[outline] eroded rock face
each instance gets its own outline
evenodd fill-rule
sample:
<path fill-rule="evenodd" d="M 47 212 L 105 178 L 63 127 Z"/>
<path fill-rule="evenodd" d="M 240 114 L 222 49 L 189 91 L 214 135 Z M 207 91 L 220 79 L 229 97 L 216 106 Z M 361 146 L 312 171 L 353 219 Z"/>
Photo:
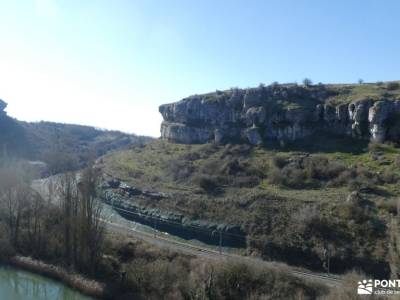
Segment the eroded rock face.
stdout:
<path fill-rule="evenodd" d="M 356 138 L 382 142 L 388 139 L 395 140 L 400 138 L 400 125 L 396 120 L 396 116 L 400 114 L 400 101 L 361 99 L 348 103 L 334 105 L 327 103 L 327 99 L 331 94 L 322 88 L 306 88 L 295 85 L 287 86 L 280 85 L 241 90 L 237 89 L 209 94 L 192 96 L 177 102 L 160 106 L 160 112 L 164 119 L 161 128 L 161 137 L 174 142 L 183 143 L 205 143 L 209 142 L 224 143 L 236 141 L 247 142 L 254 145 L 258 145 L 270 140 L 284 140 L 293 141 L 307 137 L 319 130 L 322 130 L 336 134 L 349 135 Z"/>
<path fill-rule="evenodd" d="M 253 145 L 259 145 L 263 143 L 263 140 L 259 132 L 259 128 L 254 126 L 255 127 L 253 127 L 246 129 L 246 137 L 249 143 Z"/>
<path fill-rule="evenodd" d="M 389 125 L 388 123 L 393 113 L 396 113 L 397 109 L 395 102 L 383 101 L 379 101 L 374 103 L 374 105 L 369 108 L 368 118 L 369 124 L 369 128 L 371 136 L 372 141 L 380 143 L 385 141 Z"/>
<path fill-rule="evenodd" d="M 213 139 L 213 132 L 210 128 L 196 127 L 188 126 L 182 123 L 176 123 L 168 122 L 164 121 L 161 126 L 161 133 L 162 137 L 168 140 L 187 144 L 194 143 L 205 143 Z"/>

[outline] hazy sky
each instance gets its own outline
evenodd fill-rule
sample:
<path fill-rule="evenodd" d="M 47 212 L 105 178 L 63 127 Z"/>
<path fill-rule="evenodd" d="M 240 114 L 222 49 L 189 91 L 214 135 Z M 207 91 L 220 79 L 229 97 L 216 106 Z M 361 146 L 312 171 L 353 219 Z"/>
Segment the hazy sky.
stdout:
<path fill-rule="evenodd" d="M 368 0 L 319 1 L 217 0 L 157 0 L 102 1 L 76 0 L 0 0 L 0 98 L 9 103 L 8 113 L 18 119 L 32 121 L 45 120 L 84 124 L 142 134 L 158 136 L 161 119 L 158 110 L 159 104 L 176 101 L 188 95 L 238 86 L 242 87 L 255 86 L 261 83 L 301 81 L 306 76 L 317 82 L 355 82 L 360 78 L 369 81 L 400 79 L 400 1 Z"/>

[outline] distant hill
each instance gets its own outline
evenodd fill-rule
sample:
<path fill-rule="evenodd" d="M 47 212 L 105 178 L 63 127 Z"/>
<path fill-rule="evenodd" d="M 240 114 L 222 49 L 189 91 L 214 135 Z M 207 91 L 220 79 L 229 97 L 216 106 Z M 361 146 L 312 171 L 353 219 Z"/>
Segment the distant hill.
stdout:
<path fill-rule="evenodd" d="M 151 137 L 140 136 L 113 131 L 100 130 L 90 126 L 57 123 L 51 122 L 22 122 L 8 116 L 4 110 L 7 105 L 4 101 L 0 100 L 0 156 L 6 156 L 10 157 L 44 161 L 49 165 L 49 173 L 56 173 L 71 168 L 75 169 L 83 166 L 90 160 L 114 150 L 127 149 L 132 145 L 145 143 L 151 140 Z"/>

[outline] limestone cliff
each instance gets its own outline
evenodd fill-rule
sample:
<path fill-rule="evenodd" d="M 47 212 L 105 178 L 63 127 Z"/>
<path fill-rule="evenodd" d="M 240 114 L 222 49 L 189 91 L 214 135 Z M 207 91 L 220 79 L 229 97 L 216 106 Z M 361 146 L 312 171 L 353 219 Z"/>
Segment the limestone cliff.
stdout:
<path fill-rule="evenodd" d="M 275 84 L 251 89 L 234 89 L 201 95 L 195 95 L 174 103 L 161 105 L 159 109 L 164 120 L 161 126 L 161 138 L 180 143 L 203 143 L 214 141 L 218 143 L 246 141 L 254 145 L 261 144 L 268 140 L 286 140 L 291 141 L 303 138 L 312 134 L 319 130 L 336 134 L 350 135 L 355 138 L 368 139 L 372 141 L 381 142 L 388 140 L 400 141 L 400 125 L 397 120 L 400 115 L 400 101 L 397 93 L 379 93 L 374 90 L 371 95 L 359 92 L 360 87 L 344 86 L 329 86 L 319 85 L 306 87 L 293 84 L 280 85 Z M 371 85 L 365 87 L 371 90 Z"/>

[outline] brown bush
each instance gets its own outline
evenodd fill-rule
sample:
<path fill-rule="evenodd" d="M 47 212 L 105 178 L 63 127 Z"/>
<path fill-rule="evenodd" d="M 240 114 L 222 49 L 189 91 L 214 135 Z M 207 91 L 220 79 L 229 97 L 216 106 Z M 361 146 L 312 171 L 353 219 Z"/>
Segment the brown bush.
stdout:
<path fill-rule="evenodd" d="M 198 184 L 198 186 L 206 192 L 209 193 L 215 193 L 219 191 L 220 190 L 219 185 L 218 178 L 214 176 L 208 175 L 201 175 L 201 176 L 194 178 L 194 182 Z"/>
<path fill-rule="evenodd" d="M 281 169 L 288 163 L 286 158 L 285 158 L 281 156 L 277 155 L 272 158 L 272 162 L 273 166 L 274 166 L 279 169 Z"/>
<path fill-rule="evenodd" d="M 399 179 L 397 174 L 390 170 L 388 170 L 386 169 L 378 175 L 378 176 L 380 183 L 384 183 L 391 184 L 396 183 L 398 180 Z"/>
<path fill-rule="evenodd" d="M 229 263 L 222 265 L 216 270 L 214 283 L 210 292 L 212 299 L 232 300 L 251 299 L 294 299 L 301 294 L 303 298 L 312 299 L 327 292 L 326 289 L 318 285 L 310 285 L 305 283 L 299 279 L 286 274 L 276 269 L 268 269 L 253 265 L 242 263 L 229 262 Z M 289 290 L 287 284 L 291 284 Z M 320 290 L 316 292 L 319 288 Z"/>
<path fill-rule="evenodd" d="M 399 168 L 400 168 L 400 155 L 397 155 L 394 161 L 395 166 Z"/>
<path fill-rule="evenodd" d="M 274 184 L 278 184 L 292 188 L 303 188 L 308 186 L 312 187 L 319 186 L 323 184 L 332 185 L 338 185 L 334 181 L 346 171 L 346 168 L 342 165 L 323 157 L 317 156 L 294 158 L 289 161 L 278 156 L 273 158 L 272 163 L 273 168 L 268 174 L 269 181 Z M 343 178 L 340 181 L 341 184 L 343 182 Z"/>
<path fill-rule="evenodd" d="M 168 160 L 165 165 L 165 171 L 174 181 L 178 181 L 185 180 L 191 176 L 194 171 L 194 168 L 192 164 L 188 161 L 186 161 L 178 159 L 171 159 L 173 160 Z"/>
<path fill-rule="evenodd" d="M 389 82 L 387 85 L 387 89 L 390 90 L 396 90 L 400 88 L 400 84 L 397 82 Z"/>

